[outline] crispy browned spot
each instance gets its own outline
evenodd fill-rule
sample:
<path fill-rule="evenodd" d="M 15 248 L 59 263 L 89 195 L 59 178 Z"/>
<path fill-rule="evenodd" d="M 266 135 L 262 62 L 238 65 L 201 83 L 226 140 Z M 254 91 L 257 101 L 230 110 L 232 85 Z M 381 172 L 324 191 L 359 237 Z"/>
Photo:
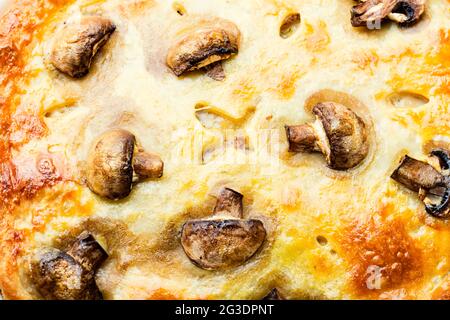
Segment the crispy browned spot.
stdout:
<path fill-rule="evenodd" d="M 357 295 L 377 297 L 382 293 L 386 291 L 410 286 L 420 279 L 423 273 L 423 264 L 421 251 L 406 231 L 403 221 L 399 220 L 388 221 L 384 218 L 377 215 L 363 220 L 357 220 L 350 223 L 341 236 L 341 247 L 342 255 L 349 265 L 351 277 L 351 286 Z"/>

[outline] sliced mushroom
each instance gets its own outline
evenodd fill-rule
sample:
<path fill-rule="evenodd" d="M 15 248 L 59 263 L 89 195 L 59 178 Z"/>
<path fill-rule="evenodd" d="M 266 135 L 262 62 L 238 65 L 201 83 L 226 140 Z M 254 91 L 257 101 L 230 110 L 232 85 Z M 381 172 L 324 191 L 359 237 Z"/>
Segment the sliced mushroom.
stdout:
<path fill-rule="evenodd" d="M 186 72 L 200 69 L 219 61 L 225 60 L 238 53 L 240 37 L 240 31 L 234 23 L 224 20 L 216 19 L 214 21 L 201 26 L 195 30 L 186 34 L 168 50 L 166 62 L 175 75 L 179 76 Z"/>
<path fill-rule="evenodd" d="M 76 262 L 80 264 L 85 270 L 90 271 L 97 270 L 103 262 L 107 259 L 108 255 L 105 251 L 92 235 L 87 232 L 83 232 L 72 245 L 67 252 L 70 256 L 74 258 Z"/>
<path fill-rule="evenodd" d="M 367 26 L 367 27 L 377 22 L 381 23 L 383 21 L 389 19 L 398 23 L 404 27 L 410 26 L 418 21 L 423 13 L 425 8 L 425 0 L 362 0 L 359 4 L 354 6 L 351 11 L 351 22 L 354 27 Z"/>
<path fill-rule="evenodd" d="M 106 198 L 114 200 L 121 199 L 129 195 L 131 191 L 133 179 L 133 173 L 135 173 L 138 180 L 149 178 L 158 178 L 162 176 L 163 172 L 163 163 L 159 156 L 145 152 L 144 150 L 136 146 L 136 139 L 134 135 L 128 131 L 121 129 L 112 129 L 101 135 L 91 148 L 89 152 L 87 164 L 87 183 L 89 188 L 95 193 Z"/>
<path fill-rule="evenodd" d="M 277 288 L 275 288 L 271 290 L 262 300 L 285 300 L 285 299 L 280 293 Z"/>
<path fill-rule="evenodd" d="M 54 67 L 63 73 L 75 78 L 79 78 L 85 76 L 88 72 L 94 57 L 107 41 L 115 30 L 116 26 L 108 19 L 97 16 L 83 17 L 79 23 L 67 26 L 57 37 L 52 51 L 50 56 L 50 60 Z"/>
<path fill-rule="evenodd" d="M 193 263 L 202 269 L 211 270 L 216 270 L 234 267 L 241 265 L 250 259 L 259 249 L 262 245 L 266 237 L 266 231 L 264 225 L 260 220 L 252 219 L 242 219 L 242 195 L 231 189 L 226 188 L 221 191 L 218 198 L 216 206 L 214 210 L 216 217 L 211 219 L 199 220 L 192 220 L 185 223 L 182 228 L 181 237 L 181 244 L 186 254 Z"/>
<path fill-rule="evenodd" d="M 39 255 L 37 261 L 32 263 L 32 278 L 38 291 L 44 299 L 57 300 L 98 300 L 103 298 L 101 293 L 96 284 L 95 279 L 95 273 L 107 257 L 106 253 L 90 234 L 82 234 L 67 253 L 54 248 L 47 250 Z"/>
<path fill-rule="evenodd" d="M 409 189 L 419 194 L 419 198 L 424 202 L 426 211 L 431 215 L 438 218 L 450 218 L 450 182 L 448 170 L 450 166 L 450 159 L 447 151 L 441 150 L 434 150 L 430 155 L 438 158 L 440 167 L 439 171 L 429 164 L 425 162 L 414 159 L 406 155 L 402 160 L 398 168 L 392 173 L 391 178 L 402 184 Z"/>
<path fill-rule="evenodd" d="M 285 39 L 291 36 L 293 33 L 297 28 L 300 23 L 301 19 L 300 13 L 289 13 L 283 20 L 280 27 L 279 33 L 280 37 L 281 37 Z"/>
<path fill-rule="evenodd" d="M 364 160 L 368 153 L 369 148 L 368 133 L 364 121 L 350 109 L 343 105 L 333 102 L 325 102 L 316 104 L 312 110 L 316 117 L 315 123 L 292 126 L 285 126 L 287 137 L 289 144 L 289 151 L 294 152 L 322 152 L 325 156 L 329 167 L 336 170 L 346 170 L 355 167 Z"/>

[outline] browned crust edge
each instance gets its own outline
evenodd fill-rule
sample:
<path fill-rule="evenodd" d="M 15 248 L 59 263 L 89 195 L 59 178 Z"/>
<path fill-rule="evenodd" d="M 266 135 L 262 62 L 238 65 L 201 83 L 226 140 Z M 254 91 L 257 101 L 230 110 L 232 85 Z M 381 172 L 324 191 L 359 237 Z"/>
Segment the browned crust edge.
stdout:
<path fill-rule="evenodd" d="M 12 128 L 14 109 L 14 101 L 19 89 L 21 81 L 27 78 L 26 67 L 29 56 L 29 49 L 32 43 L 38 39 L 40 30 L 58 11 L 65 8 L 73 2 L 73 0 L 25 0 L 18 2 L 14 2 L 4 9 L 0 19 L 0 151 L 0 288 L 5 299 L 31 299 L 30 295 L 20 280 L 17 260 L 21 252 L 21 247 L 24 240 L 24 235 L 14 229 L 13 209 L 20 201 L 21 197 L 26 195 L 30 190 L 19 189 L 16 177 L 16 172 L 11 155 L 12 144 L 10 139 Z M 39 187 L 43 187 L 48 183 L 44 180 Z"/>

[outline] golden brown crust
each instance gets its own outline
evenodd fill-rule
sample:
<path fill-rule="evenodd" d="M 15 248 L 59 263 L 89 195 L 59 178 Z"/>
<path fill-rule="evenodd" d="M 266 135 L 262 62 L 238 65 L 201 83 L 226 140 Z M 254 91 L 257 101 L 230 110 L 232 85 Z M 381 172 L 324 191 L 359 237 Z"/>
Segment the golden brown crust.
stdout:
<path fill-rule="evenodd" d="M 264 24 L 247 24 L 249 10 L 239 7 L 236 15 L 194 3 L 186 7 L 182 17 L 156 1 L 135 0 L 102 10 L 118 27 L 84 82 L 71 82 L 50 67 L 46 58 L 35 59 L 31 51 L 37 47 L 45 57 L 50 33 L 65 20 L 64 9 L 77 1 L 54 0 L 50 1 L 27 0 L 9 7 L 0 21 L 0 280 L 0 287 L 5 297 L 11 299 L 39 298 L 27 273 L 29 252 L 42 245 L 61 248 L 64 241 L 75 238 L 83 231 L 91 232 L 105 243 L 111 260 L 106 262 L 98 277 L 98 285 L 105 298 L 191 299 L 264 297 L 275 286 L 287 298 L 369 298 L 373 299 L 418 298 L 449 299 L 449 220 L 438 221 L 426 214 L 416 197 L 389 179 L 401 155 L 411 151 L 422 160 L 421 146 L 448 135 L 450 31 L 442 22 L 450 12 L 437 19 L 449 1 L 439 1 L 427 6 L 424 16 L 435 14 L 435 20 L 419 22 L 414 29 L 406 30 L 394 28 L 370 32 L 352 29 L 347 11 L 319 18 L 307 1 L 300 4 L 295 1 L 264 1 Z M 302 123 L 308 119 L 311 109 L 332 91 L 344 91 L 362 100 L 368 108 L 354 110 L 375 132 L 367 160 L 352 172 L 337 173 L 322 165 L 314 155 L 288 155 L 286 139 L 281 139 L 280 169 L 276 176 L 267 176 L 268 166 L 221 166 L 208 159 L 208 152 L 218 152 L 216 133 L 232 128 L 277 130 L 289 123 Z M 66 143 L 82 150 L 105 128 L 121 126 L 143 133 L 145 149 L 166 156 L 176 140 L 190 144 L 191 133 L 182 132 L 170 137 L 175 128 L 200 129 L 206 141 L 201 154 L 202 164 L 187 166 L 170 162 L 162 180 L 139 185 L 125 201 L 113 204 L 91 194 L 82 178 L 86 155 L 67 150 L 58 153 L 43 149 L 26 157 L 30 144 L 42 142 L 45 147 L 52 148 L 50 112 L 70 109 L 81 96 L 87 96 L 68 123 L 56 129 L 56 135 L 63 136 L 73 127 L 79 137 Z M 195 267 L 184 254 L 180 241 L 180 231 L 184 222 L 208 219 L 218 187 L 235 185 L 245 197 L 244 216 L 264 224 L 266 241 L 249 263 L 234 270 L 215 273 Z M 235 23 L 244 37 L 238 54 L 211 75 L 221 80 L 219 84 L 197 73 L 177 78 L 166 65 L 167 52 L 182 31 L 210 18 L 213 13 Z M 55 92 L 61 91 L 62 99 L 46 100 L 45 111 L 24 93 L 41 68 Z M 288 37 L 280 37 L 279 26 L 291 12 L 301 12 L 301 22 Z M 94 117 L 99 123 L 82 123 L 91 128 L 88 135 L 81 129 L 76 117 L 83 112 Z M 198 105 L 205 106 L 206 120 L 213 123 L 209 129 L 193 115 Z M 403 108 L 393 102 L 392 92 L 415 103 L 414 108 Z M 135 59 L 122 76 L 115 68 L 133 54 Z M 256 146 L 247 142 L 245 148 L 236 148 L 237 153 L 251 152 Z M 349 96 L 339 95 L 338 103 L 346 105 Z M 149 19 L 144 12 L 155 9 L 155 20 Z M 123 86 L 116 86 L 110 74 L 116 75 Z M 237 136 L 233 141 L 252 141 L 247 137 Z M 252 7 L 251 2 L 239 2 L 235 5 Z M 336 34 L 348 47 L 336 43 Z M 171 23 L 164 27 L 161 16 Z M 74 153 L 78 162 L 69 164 Z M 302 103 L 310 110 L 302 114 Z M 99 12 L 82 9 L 82 14 Z M 123 26 L 126 19 L 132 20 L 129 26 Z M 262 43 L 266 36 L 273 44 Z M 327 12 L 327 8 L 317 8 L 322 14 Z M 46 239 L 35 243 L 36 236 Z M 67 172 L 74 167 L 81 172 Z M 340 57 L 331 63 L 329 57 Z"/>
<path fill-rule="evenodd" d="M 20 285 L 19 276 L 16 262 L 21 250 L 21 245 L 26 235 L 13 229 L 12 212 L 15 204 L 19 202 L 22 197 L 29 198 L 40 189 L 61 180 L 61 176 L 54 170 L 47 171 L 43 174 L 38 172 L 26 181 L 22 180 L 16 169 L 11 157 L 11 149 L 14 143 L 10 136 L 19 130 L 23 131 L 27 139 L 42 135 L 45 131 L 45 127 L 40 120 L 26 115 L 24 120 L 13 116 L 15 105 L 14 97 L 19 87 L 20 79 L 25 76 L 28 51 L 28 47 L 39 33 L 35 32 L 60 9 L 73 1 L 50 1 L 28 0 L 18 4 L 10 5 L 0 19 L 0 86 L 2 94 L 0 101 L 0 167 L 0 221 L 1 243 L 0 247 L 1 263 L 0 286 L 5 297 L 11 299 L 29 298 L 28 294 Z M 20 121 L 27 124 L 25 129 L 19 125 Z"/>

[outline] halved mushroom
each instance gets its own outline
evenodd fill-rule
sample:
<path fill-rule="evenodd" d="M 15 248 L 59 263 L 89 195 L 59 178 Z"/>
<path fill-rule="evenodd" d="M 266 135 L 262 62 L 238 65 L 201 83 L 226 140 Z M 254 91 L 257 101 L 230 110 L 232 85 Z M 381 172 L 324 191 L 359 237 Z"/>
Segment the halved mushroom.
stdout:
<path fill-rule="evenodd" d="M 279 32 L 280 37 L 281 37 L 285 39 L 291 36 L 292 34 L 297 28 L 300 23 L 301 19 L 300 13 L 289 13 L 283 20 L 280 27 Z"/>
<path fill-rule="evenodd" d="M 90 149 L 87 164 L 87 183 L 89 188 L 95 193 L 106 198 L 114 200 L 121 199 L 129 195 L 132 187 L 133 177 L 138 180 L 150 178 L 160 178 L 163 173 L 163 163 L 159 156 L 146 152 L 137 146 L 135 136 L 127 130 L 119 129 L 111 129 L 100 136 Z"/>
<path fill-rule="evenodd" d="M 195 30 L 186 34 L 170 48 L 167 55 L 166 62 L 175 75 L 179 76 L 186 72 L 196 70 L 215 64 L 216 67 L 214 71 L 209 73 L 215 77 L 224 78 L 220 71 L 220 67 L 219 61 L 225 60 L 238 53 L 240 37 L 240 31 L 234 23 L 225 20 L 217 19 L 199 27 Z"/>
<path fill-rule="evenodd" d="M 439 161 L 439 170 L 428 163 L 411 158 L 408 155 L 404 156 L 398 168 L 392 173 L 391 178 L 413 191 L 418 192 L 420 199 L 424 202 L 427 213 L 438 218 L 450 218 L 450 181 L 449 174 L 450 160 L 448 152 L 444 150 L 434 150 L 431 154 L 432 157 L 436 157 Z"/>
<path fill-rule="evenodd" d="M 262 245 L 266 237 L 266 231 L 264 225 L 260 220 L 252 219 L 242 219 L 242 195 L 232 189 L 226 188 L 220 192 L 214 212 L 216 218 L 201 220 L 194 220 L 188 221 L 183 225 L 181 233 L 181 244 L 186 254 L 193 263 L 202 269 L 211 270 L 216 270 L 234 267 L 241 265 L 250 259 L 258 250 Z"/>
<path fill-rule="evenodd" d="M 381 23 L 383 21 L 389 19 L 398 23 L 404 27 L 410 26 L 418 21 L 423 13 L 425 8 L 425 0 L 361 0 L 359 4 L 354 6 L 351 11 L 351 22 L 354 27 L 369 26 L 377 22 Z"/>
<path fill-rule="evenodd" d="M 66 252 L 53 248 L 45 251 L 38 256 L 38 260 L 32 263 L 32 271 L 31 275 L 38 291 L 44 299 L 59 300 L 98 300 L 103 298 L 101 293 L 95 282 L 95 273 L 108 256 L 107 254 L 95 240 L 92 235 L 83 232 L 77 239 L 70 250 Z"/>
<path fill-rule="evenodd" d="M 325 156 L 329 167 L 336 170 L 346 170 L 355 167 L 367 156 L 369 148 L 368 133 L 364 121 L 350 109 L 345 106 L 335 102 L 323 102 L 315 105 L 312 111 L 316 117 L 316 122 L 294 126 L 285 126 L 287 137 L 289 144 L 289 151 L 294 152 L 322 152 Z"/>
<path fill-rule="evenodd" d="M 82 18 L 79 23 L 69 25 L 63 29 L 61 33 L 57 36 L 53 49 L 50 56 L 50 60 L 54 67 L 63 73 L 75 78 L 79 78 L 84 76 L 88 73 L 94 57 L 107 41 L 115 30 L 116 26 L 108 19 L 97 16 L 88 16 Z"/>

